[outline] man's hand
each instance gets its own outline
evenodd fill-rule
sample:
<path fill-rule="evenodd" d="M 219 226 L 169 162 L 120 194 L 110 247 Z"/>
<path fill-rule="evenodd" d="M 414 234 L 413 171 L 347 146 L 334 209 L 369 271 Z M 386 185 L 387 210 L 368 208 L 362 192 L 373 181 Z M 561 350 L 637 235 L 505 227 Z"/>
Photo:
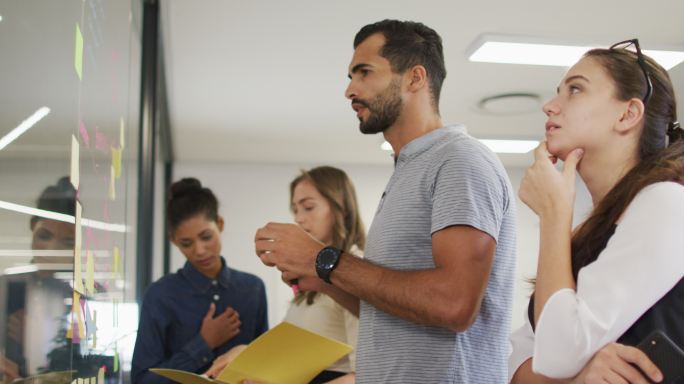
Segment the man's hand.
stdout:
<path fill-rule="evenodd" d="M 239 328 L 241 324 L 238 313 L 232 308 L 228 308 L 222 313 L 215 317 L 214 317 L 216 309 L 215 304 L 211 303 L 209 309 L 202 322 L 200 333 L 211 349 L 213 349 L 221 345 L 236 336 L 240 332 Z"/>
<path fill-rule="evenodd" d="M 289 280 L 306 277 L 317 277 L 315 266 L 315 258 L 324 245 L 295 224 L 268 223 L 265 227 L 258 229 L 255 235 L 255 247 L 256 253 L 264 264 L 268 266 L 276 266 L 281 272 L 287 272 L 282 278 Z"/>
<path fill-rule="evenodd" d="M 301 291 L 312 292 L 318 292 L 327 293 L 327 289 L 331 286 L 326 283 L 318 277 L 306 277 L 302 278 L 297 279 L 298 286 Z M 284 271 L 282 275 L 282 280 L 288 285 L 292 285 L 292 280 L 287 278 L 290 274 Z"/>
<path fill-rule="evenodd" d="M 651 380 L 659 383 L 662 379 L 662 375 L 658 369 L 642 351 L 637 348 L 616 343 L 611 343 L 596 353 L 592 359 L 572 382 L 574 384 L 593 384 L 597 383 L 620 384 L 626 383 L 637 384 L 647 384 L 650 382 L 642 373 L 646 373 Z"/>

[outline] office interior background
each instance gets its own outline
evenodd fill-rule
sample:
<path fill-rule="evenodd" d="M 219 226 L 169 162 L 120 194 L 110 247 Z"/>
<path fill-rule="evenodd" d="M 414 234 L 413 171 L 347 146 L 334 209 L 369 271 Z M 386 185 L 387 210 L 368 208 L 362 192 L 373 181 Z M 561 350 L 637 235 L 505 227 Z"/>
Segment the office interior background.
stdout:
<path fill-rule="evenodd" d="M 147 284 L 183 266 L 184 256 L 168 242 L 163 213 L 168 183 L 186 176 L 196 177 L 217 194 L 226 223 L 222 236 L 223 254 L 230 266 L 261 276 L 267 286 L 270 325 L 280 322 L 293 295 L 276 270 L 263 266 L 254 253 L 253 233 L 269 221 L 290 222 L 289 183 L 303 169 L 321 165 L 339 166 L 349 174 L 356 187 L 366 229 L 371 225 L 374 211 L 393 169 L 391 153 L 380 148 L 384 138 L 359 134 L 357 119 L 344 95 L 354 35 L 363 25 L 386 18 L 420 21 L 435 29 L 443 38 L 447 72 L 439 107 L 444 123 L 465 123 L 471 135 L 486 140 L 543 140 L 544 132 L 543 102 L 552 96 L 567 67 L 559 66 L 470 62 L 469 55 L 480 39 L 493 34 L 506 39 L 600 47 L 638 36 L 643 49 L 684 49 L 683 2 L 675 0 L 547 1 L 538 0 L 504 1 L 329 1 L 129 0 L 0 0 L 0 278 L 10 282 L 24 275 L 46 271 L 78 290 L 56 307 L 66 306 L 71 316 L 64 330 L 81 352 L 109 357 L 117 371 L 107 381 L 126 383 L 137 325 L 138 306 Z M 538 223 L 536 216 L 518 200 L 517 272 L 512 327 L 522 324 L 537 257 Z M 29 317 L 22 332 L 28 371 L 35 372 L 45 365 L 56 330 L 43 326 L 51 300 L 44 298 L 25 305 L 42 315 Z M 76 242 L 71 249 L 32 250 L 31 218 L 37 215 L 76 225 Z M 70 215 L 35 209 L 41 192 L 65 175 L 76 189 L 80 208 Z M 516 190 L 533 154 L 498 153 Z M 680 103 L 677 115 L 684 116 L 684 64 L 669 69 Z M 591 209 L 591 200 L 579 181 L 576 223 Z M 5 353 L 10 336 L 0 334 L 0 354 Z M 0 313 L 10 306 L 9 299 L 0 299 Z M 3 330 L 9 320 L 6 313 L 0 320 Z M 21 294 L 30 297 L 30 287 Z"/>

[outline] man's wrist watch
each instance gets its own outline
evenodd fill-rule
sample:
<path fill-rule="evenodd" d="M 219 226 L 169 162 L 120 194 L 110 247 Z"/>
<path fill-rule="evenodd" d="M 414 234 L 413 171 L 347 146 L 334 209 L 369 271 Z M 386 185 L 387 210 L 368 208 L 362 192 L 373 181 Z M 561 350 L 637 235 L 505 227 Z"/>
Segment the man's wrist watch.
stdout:
<path fill-rule="evenodd" d="M 342 253 L 342 250 L 336 248 L 331 246 L 326 246 L 317 254 L 315 265 L 318 276 L 327 283 L 331 284 L 330 276 L 331 272 L 335 269 L 338 263 Z"/>

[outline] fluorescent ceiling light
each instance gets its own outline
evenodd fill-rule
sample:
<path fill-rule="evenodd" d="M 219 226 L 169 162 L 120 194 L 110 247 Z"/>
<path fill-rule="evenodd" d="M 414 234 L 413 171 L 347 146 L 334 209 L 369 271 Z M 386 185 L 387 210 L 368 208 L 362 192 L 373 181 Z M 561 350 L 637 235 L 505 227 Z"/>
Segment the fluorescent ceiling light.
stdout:
<path fill-rule="evenodd" d="M 0 208 L 26 214 L 64 222 L 75 224 L 75 217 L 73 216 L 50 211 L 25 206 L 4 201 L 0 201 Z M 83 226 L 108 231 L 119 232 L 123 233 L 128 231 L 128 228 L 122 224 L 114 224 L 90 219 L 82 218 L 81 223 Z"/>
<path fill-rule="evenodd" d="M 506 36 L 485 34 L 479 37 L 471 46 L 466 53 L 470 61 L 481 62 L 557 66 L 569 67 L 578 61 L 585 52 L 595 47 L 605 47 L 609 45 L 574 45 L 566 43 L 560 43 L 556 44 L 538 39 L 512 36 Z M 684 53 L 683 49 L 673 50 L 649 50 L 643 49 L 642 51 L 668 70 L 684 61 Z"/>
<path fill-rule="evenodd" d="M 530 140 L 479 140 L 485 145 L 494 152 L 499 153 L 515 153 L 517 154 L 526 153 L 537 147 L 539 143 L 538 141 Z M 384 141 L 381 146 L 381 150 L 392 151 L 391 145 L 386 141 Z"/>
<path fill-rule="evenodd" d="M 42 107 L 33 114 L 21 123 L 15 128 L 7 134 L 4 137 L 0 138 L 0 150 L 4 149 L 8 145 L 25 132 L 33 126 L 50 112 L 50 109 L 46 107 Z"/>
<path fill-rule="evenodd" d="M 5 275 L 10 275 L 28 273 L 34 272 L 38 270 L 38 266 L 36 265 L 24 265 L 26 266 L 21 266 L 6 268 L 3 273 Z"/>
<path fill-rule="evenodd" d="M 539 141 L 529 140 L 479 140 L 481 142 L 494 152 L 499 153 L 513 153 L 517 154 L 528 153 L 539 145 Z"/>

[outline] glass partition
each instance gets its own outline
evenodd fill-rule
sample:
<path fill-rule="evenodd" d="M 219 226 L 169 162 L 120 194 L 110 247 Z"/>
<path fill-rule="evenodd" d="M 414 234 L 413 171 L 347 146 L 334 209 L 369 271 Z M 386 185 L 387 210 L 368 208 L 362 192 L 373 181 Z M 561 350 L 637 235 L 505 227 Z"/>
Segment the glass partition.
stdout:
<path fill-rule="evenodd" d="M 73 382 L 122 383 L 130 366 L 138 312 L 134 299 L 134 237 L 139 96 L 141 4 L 137 1 L 105 0 L 23 1 L 0 0 L 0 383 L 24 378 L 28 382 L 69 383 Z"/>

